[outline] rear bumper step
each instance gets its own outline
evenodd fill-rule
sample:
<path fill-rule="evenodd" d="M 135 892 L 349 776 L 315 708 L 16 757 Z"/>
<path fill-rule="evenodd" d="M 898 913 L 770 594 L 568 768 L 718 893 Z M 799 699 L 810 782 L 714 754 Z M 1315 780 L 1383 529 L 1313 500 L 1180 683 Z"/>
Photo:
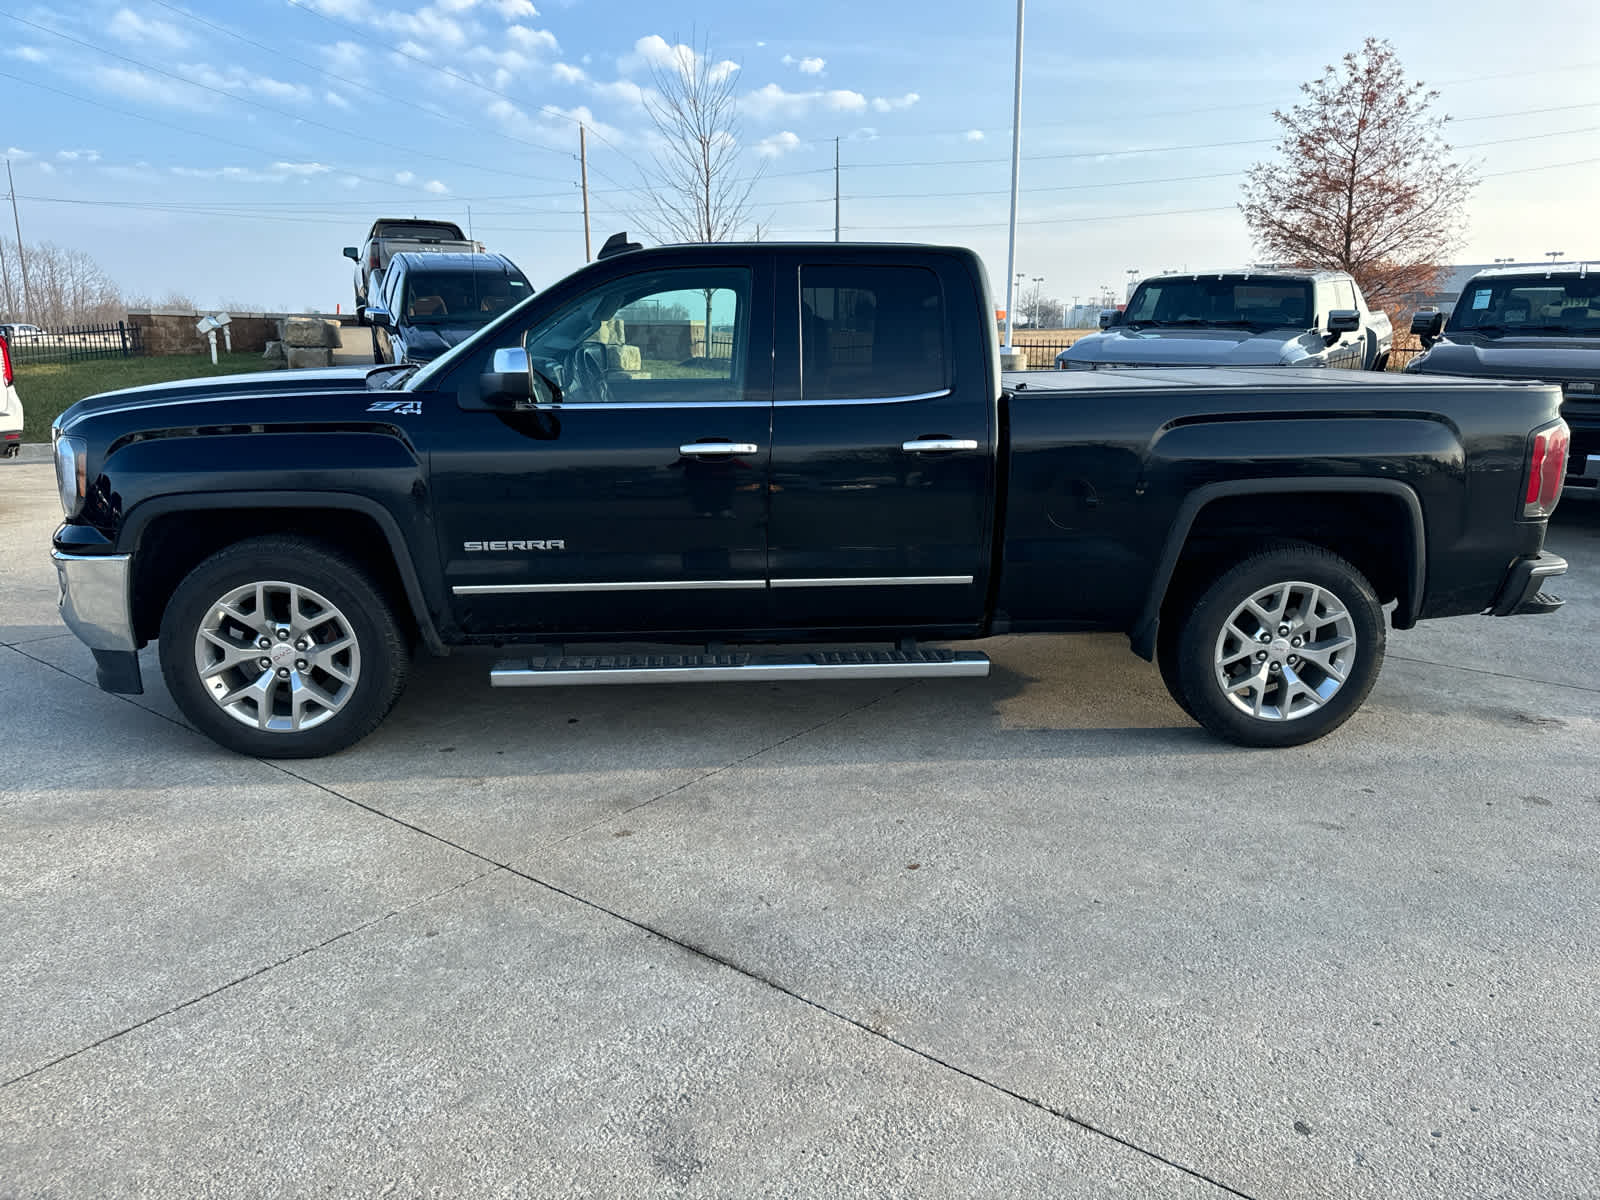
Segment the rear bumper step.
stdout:
<path fill-rule="evenodd" d="M 729 653 L 566 655 L 501 661 L 489 673 L 493 687 L 557 686 L 644 683 L 759 682 L 804 679 L 854 679 L 956 677 L 983 677 L 989 675 L 990 659 L 981 652 L 918 648 L 910 650 L 812 651 L 783 654 Z"/>

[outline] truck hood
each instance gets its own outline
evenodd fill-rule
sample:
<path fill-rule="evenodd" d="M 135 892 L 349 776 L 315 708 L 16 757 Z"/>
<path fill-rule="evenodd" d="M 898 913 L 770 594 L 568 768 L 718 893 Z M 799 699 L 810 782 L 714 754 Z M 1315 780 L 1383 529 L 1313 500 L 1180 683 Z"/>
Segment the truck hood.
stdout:
<path fill-rule="evenodd" d="M 1600 338 L 1572 336 L 1489 337 L 1480 335 L 1449 335 L 1415 360 L 1410 367 L 1414 372 L 1514 379 L 1539 379 L 1554 382 L 1577 381 L 1600 381 Z"/>
<path fill-rule="evenodd" d="M 1292 329 L 1260 331 L 1212 328 L 1134 330 L 1114 328 L 1082 338 L 1059 357 L 1069 364 L 1118 363 L 1169 365 L 1275 365 L 1285 361 L 1285 352 L 1304 335 Z"/>
<path fill-rule="evenodd" d="M 63 431 L 81 419 L 108 412 L 148 412 L 153 417 L 162 409 L 174 410 L 199 405 L 227 406 L 229 402 L 268 396 L 276 398 L 268 410 L 281 409 L 280 398 L 325 396 L 330 393 L 365 390 L 369 376 L 381 368 L 362 366 L 270 371 L 182 380 L 100 393 L 81 400 L 67 409 L 56 422 Z M 184 416 L 181 423 L 193 424 L 206 418 Z M 247 407 L 263 411 L 263 406 L 253 404 Z"/>

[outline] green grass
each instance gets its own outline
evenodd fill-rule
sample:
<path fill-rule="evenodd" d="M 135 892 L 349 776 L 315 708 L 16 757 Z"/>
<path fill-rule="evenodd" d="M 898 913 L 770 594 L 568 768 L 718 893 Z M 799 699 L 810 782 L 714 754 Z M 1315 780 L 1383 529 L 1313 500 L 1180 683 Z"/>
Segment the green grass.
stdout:
<path fill-rule="evenodd" d="M 25 413 L 24 442 L 48 442 L 54 418 L 79 399 L 100 392 L 184 379 L 257 371 L 270 366 L 258 353 L 219 353 L 217 366 L 212 365 L 208 355 L 187 355 L 102 359 L 63 364 L 16 364 L 15 381 Z"/>

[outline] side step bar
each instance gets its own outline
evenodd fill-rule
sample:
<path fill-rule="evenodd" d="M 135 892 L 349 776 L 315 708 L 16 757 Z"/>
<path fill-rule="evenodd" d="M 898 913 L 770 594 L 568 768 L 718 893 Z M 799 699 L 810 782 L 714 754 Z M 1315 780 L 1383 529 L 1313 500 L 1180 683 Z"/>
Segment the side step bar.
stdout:
<path fill-rule="evenodd" d="M 989 675 L 990 659 L 982 652 L 914 648 L 909 650 L 820 651 L 785 654 L 712 653 L 609 655 L 565 655 L 501 661 L 490 672 L 491 687 L 516 687 L 647 683 L 752 682 L 792 680 L 951 677 L 983 677 Z"/>

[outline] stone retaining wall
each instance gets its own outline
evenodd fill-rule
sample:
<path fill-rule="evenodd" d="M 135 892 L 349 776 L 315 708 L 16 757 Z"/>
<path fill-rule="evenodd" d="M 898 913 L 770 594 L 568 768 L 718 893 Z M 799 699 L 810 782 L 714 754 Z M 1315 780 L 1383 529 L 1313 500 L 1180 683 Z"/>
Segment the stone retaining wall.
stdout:
<path fill-rule="evenodd" d="M 153 356 L 207 353 L 209 348 L 207 337 L 194 331 L 196 322 L 211 313 L 169 310 L 132 311 L 127 316 L 130 324 L 140 328 L 144 353 Z M 263 352 L 268 341 L 280 339 L 280 322 L 305 316 L 350 325 L 355 325 L 354 316 L 331 314 L 231 313 L 232 347 L 235 352 Z M 219 330 L 219 352 L 226 348 L 226 343 Z"/>

